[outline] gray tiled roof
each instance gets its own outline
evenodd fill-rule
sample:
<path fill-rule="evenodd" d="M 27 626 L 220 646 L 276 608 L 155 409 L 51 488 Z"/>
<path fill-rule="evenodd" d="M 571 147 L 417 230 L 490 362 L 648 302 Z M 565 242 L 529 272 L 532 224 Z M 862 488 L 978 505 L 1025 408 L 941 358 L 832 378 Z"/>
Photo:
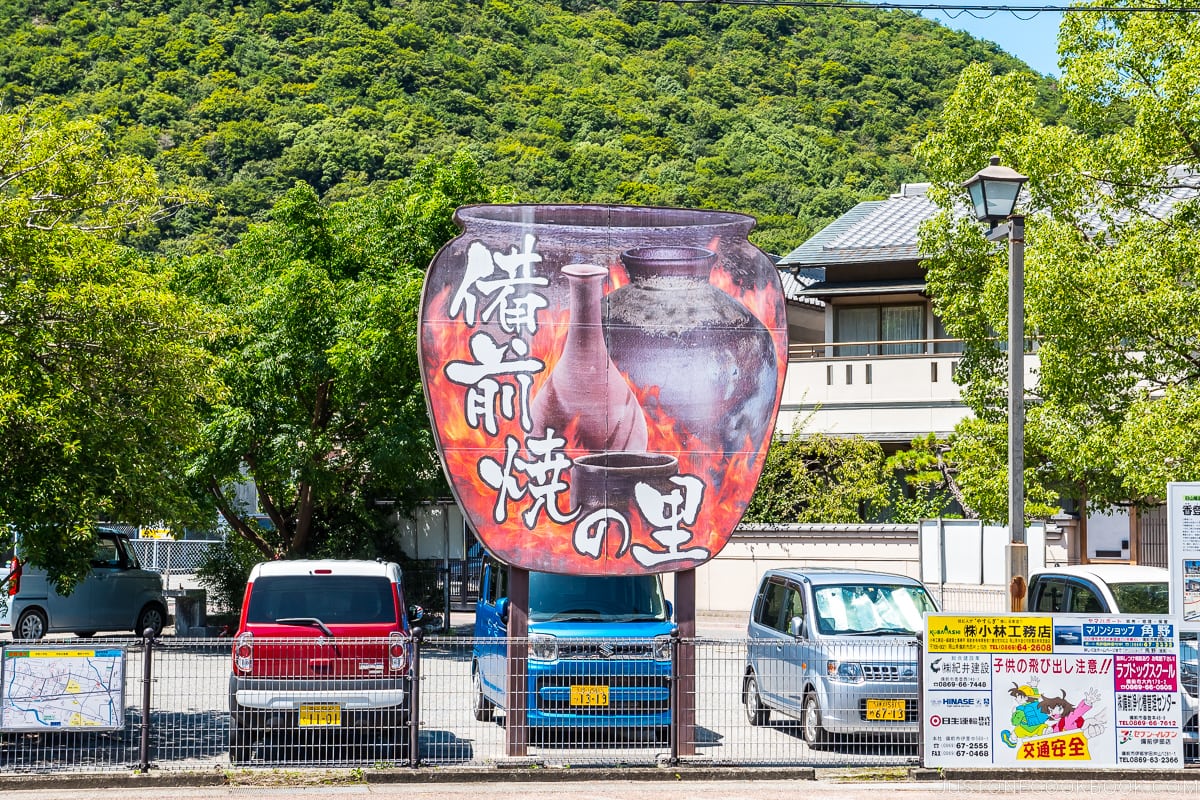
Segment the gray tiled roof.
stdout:
<path fill-rule="evenodd" d="M 825 304 L 820 300 L 806 296 L 803 292 L 809 287 L 824 280 L 824 269 L 785 269 L 779 270 L 784 295 L 787 301 L 817 308 L 823 308 Z"/>
<path fill-rule="evenodd" d="M 904 186 L 901 192 L 885 200 L 861 202 L 780 260 L 779 267 L 813 267 L 839 264 L 887 261 L 916 261 L 921 257 L 917 247 L 917 235 L 920 224 L 937 212 L 937 208 L 925 195 L 926 184 L 913 184 Z"/>

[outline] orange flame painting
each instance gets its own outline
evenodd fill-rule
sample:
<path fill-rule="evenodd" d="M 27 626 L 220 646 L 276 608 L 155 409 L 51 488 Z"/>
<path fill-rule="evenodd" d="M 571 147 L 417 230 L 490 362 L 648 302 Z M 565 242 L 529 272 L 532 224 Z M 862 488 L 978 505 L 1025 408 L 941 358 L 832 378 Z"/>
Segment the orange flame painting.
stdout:
<path fill-rule="evenodd" d="M 721 551 L 746 508 L 764 464 L 781 397 L 787 350 L 786 311 L 778 274 L 770 260 L 747 240 L 754 218 L 728 212 L 601 205 L 496 205 L 461 207 L 454 216 L 463 233 L 440 250 L 427 273 L 420 318 L 420 358 L 426 398 L 443 466 L 462 513 L 490 553 L 504 562 L 525 569 L 583 575 L 656 573 L 695 568 Z"/>

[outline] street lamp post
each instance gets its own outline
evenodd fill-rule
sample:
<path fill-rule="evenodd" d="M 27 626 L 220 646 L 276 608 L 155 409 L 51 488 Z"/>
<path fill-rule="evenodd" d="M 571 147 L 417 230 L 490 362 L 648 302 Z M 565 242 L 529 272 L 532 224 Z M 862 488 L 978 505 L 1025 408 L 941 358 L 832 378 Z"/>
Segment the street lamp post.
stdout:
<path fill-rule="evenodd" d="M 1008 321 L 1008 502 L 1010 541 L 1005 551 L 1012 611 L 1023 611 L 1028 561 L 1024 514 L 1023 457 L 1024 432 L 1024 215 L 1013 213 L 1020 190 L 1027 177 L 1010 168 L 999 165 L 999 156 L 992 156 L 989 164 L 962 185 L 968 190 L 976 219 L 990 224 L 989 241 L 998 241 L 1007 237 L 1009 248 Z"/>

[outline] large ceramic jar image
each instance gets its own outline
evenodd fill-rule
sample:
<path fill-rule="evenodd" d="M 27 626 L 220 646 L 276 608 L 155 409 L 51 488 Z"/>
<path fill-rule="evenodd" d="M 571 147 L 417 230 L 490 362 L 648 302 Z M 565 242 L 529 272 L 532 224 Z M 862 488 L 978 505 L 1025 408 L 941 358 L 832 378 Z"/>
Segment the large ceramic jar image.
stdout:
<path fill-rule="evenodd" d="M 485 205 L 460 208 L 454 217 L 462 232 L 438 253 L 427 272 L 420 315 L 420 364 L 428 408 L 446 476 L 466 517 L 490 553 L 520 568 L 579 574 L 632 574 L 692 568 L 719 553 L 740 519 L 762 470 L 781 395 L 787 352 L 786 313 L 778 274 L 769 259 L 748 241 L 754 218 L 729 212 L 605 205 Z"/>
<path fill-rule="evenodd" d="M 725 453 L 757 448 L 771 432 L 778 368 L 772 332 L 741 303 L 708 281 L 719 256 L 705 247 L 653 246 L 628 249 L 619 255 L 631 282 L 607 295 L 603 323 L 608 339 L 608 349 L 614 363 L 635 384 L 644 388 L 654 387 L 652 401 L 663 419 L 671 419 L 680 427 L 680 436 L 718 437 Z"/>

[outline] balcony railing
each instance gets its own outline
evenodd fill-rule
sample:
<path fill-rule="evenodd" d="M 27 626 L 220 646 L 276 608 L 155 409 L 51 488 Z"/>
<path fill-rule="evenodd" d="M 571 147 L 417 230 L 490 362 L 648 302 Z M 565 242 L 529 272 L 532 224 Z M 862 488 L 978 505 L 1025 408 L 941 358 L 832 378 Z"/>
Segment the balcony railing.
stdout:
<path fill-rule="evenodd" d="M 963 341 L 959 339 L 906 339 L 896 340 L 847 341 L 811 343 L 790 343 L 789 348 L 789 361 L 796 361 L 833 358 L 856 358 L 922 356 L 947 354 L 951 355 L 963 352 Z"/>

